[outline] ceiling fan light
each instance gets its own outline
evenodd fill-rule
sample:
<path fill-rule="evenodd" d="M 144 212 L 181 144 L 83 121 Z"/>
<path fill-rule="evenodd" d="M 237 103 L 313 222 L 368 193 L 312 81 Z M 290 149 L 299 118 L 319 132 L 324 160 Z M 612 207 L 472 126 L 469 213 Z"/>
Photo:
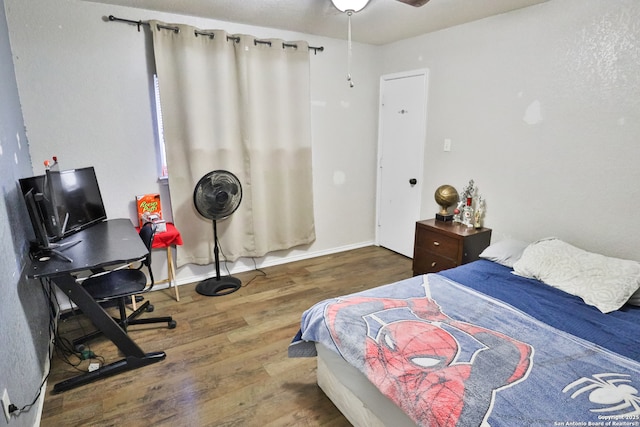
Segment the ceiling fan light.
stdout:
<path fill-rule="evenodd" d="M 353 12 L 358 12 L 366 6 L 370 0 L 331 0 L 333 4 L 336 8 L 342 12 L 352 11 Z"/>

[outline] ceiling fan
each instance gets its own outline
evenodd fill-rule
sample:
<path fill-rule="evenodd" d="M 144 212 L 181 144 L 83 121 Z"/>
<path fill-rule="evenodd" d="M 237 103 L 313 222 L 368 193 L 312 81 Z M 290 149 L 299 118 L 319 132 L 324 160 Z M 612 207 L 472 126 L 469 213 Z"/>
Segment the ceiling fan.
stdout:
<path fill-rule="evenodd" d="M 368 4 L 370 0 L 331 0 L 333 4 L 336 8 L 342 12 L 352 12 L 350 13 L 358 12 L 364 8 Z M 430 0 L 396 0 L 398 1 L 415 7 L 419 7 L 424 5 Z"/>
<path fill-rule="evenodd" d="M 401 2 L 415 7 L 419 7 L 424 5 L 430 0 L 396 0 Z"/>
<path fill-rule="evenodd" d="M 344 13 L 348 16 L 348 43 L 347 80 L 348 86 L 351 88 L 355 87 L 351 74 L 351 16 L 365 8 L 371 0 L 331 0 L 331 2 L 335 8 Z M 419 7 L 424 5 L 430 0 L 396 0 L 398 1 L 415 7 Z"/>

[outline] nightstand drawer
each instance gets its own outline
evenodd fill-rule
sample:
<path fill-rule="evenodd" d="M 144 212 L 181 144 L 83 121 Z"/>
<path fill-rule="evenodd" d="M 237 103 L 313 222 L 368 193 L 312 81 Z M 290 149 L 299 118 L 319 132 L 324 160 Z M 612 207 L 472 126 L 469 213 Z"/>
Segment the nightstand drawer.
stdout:
<path fill-rule="evenodd" d="M 419 258 L 414 258 L 414 264 L 413 266 L 414 274 L 422 274 L 439 272 L 439 271 L 456 267 L 457 263 L 453 260 L 449 258 L 442 257 L 430 252 L 423 252 Z"/>
<path fill-rule="evenodd" d="M 417 221 L 416 225 L 413 264 L 413 274 L 416 275 L 440 271 L 458 266 L 478 259 L 480 253 L 489 245 L 491 236 L 491 229 L 485 228 L 476 229 L 467 227 L 461 224 L 449 222 L 441 222 L 434 219 Z"/>
<path fill-rule="evenodd" d="M 459 240 L 441 233 L 437 233 L 426 229 L 420 229 L 416 235 L 416 249 L 425 250 L 433 253 L 438 256 L 449 258 L 455 261 L 458 257 L 460 240 Z"/>

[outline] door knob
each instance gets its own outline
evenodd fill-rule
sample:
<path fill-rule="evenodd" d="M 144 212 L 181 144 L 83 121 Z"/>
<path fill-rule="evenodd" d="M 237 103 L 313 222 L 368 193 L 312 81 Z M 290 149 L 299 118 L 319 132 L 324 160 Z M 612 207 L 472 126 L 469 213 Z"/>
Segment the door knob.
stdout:
<path fill-rule="evenodd" d="M 410 185 L 412 185 L 413 186 L 417 184 L 417 180 L 415 178 L 411 178 L 409 181 Z"/>

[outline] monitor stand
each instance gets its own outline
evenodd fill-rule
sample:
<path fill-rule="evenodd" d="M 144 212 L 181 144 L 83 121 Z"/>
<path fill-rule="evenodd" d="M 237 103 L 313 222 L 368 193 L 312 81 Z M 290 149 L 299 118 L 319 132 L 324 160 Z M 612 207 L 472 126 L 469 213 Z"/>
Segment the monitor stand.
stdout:
<path fill-rule="evenodd" d="M 39 247 L 38 256 L 39 261 L 46 261 L 55 255 L 69 262 L 74 262 L 71 258 L 61 252 L 81 242 L 81 240 L 77 240 L 73 241 L 61 243 L 49 243 L 48 247 Z"/>

